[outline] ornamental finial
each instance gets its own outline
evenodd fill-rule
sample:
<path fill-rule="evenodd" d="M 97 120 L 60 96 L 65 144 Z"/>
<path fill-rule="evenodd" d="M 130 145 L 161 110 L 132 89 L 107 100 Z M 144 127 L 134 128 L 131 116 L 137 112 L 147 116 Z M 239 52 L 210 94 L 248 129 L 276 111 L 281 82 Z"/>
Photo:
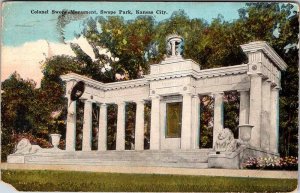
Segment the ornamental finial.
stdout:
<path fill-rule="evenodd" d="M 172 35 L 167 36 L 166 41 L 167 39 L 167 55 L 172 57 L 177 56 L 181 56 L 183 52 L 183 38 L 180 36 L 176 34 L 172 34 Z"/>

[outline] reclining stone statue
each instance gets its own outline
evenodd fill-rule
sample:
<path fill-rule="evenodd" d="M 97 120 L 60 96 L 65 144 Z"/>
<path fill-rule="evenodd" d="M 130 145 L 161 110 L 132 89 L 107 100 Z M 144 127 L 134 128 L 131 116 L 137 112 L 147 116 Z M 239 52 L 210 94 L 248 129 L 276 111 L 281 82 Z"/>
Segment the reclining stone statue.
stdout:
<path fill-rule="evenodd" d="M 18 142 L 18 143 L 15 148 L 14 154 L 23 154 L 21 155 L 30 154 L 39 153 L 43 153 L 50 152 L 48 153 L 55 152 L 53 153 L 57 152 L 64 151 L 58 148 L 42 148 L 38 145 L 32 145 L 28 139 L 24 138 Z"/>
<path fill-rule="evenodd" d="M 215 144 L 215 151 L 226 152 L 232 152 L 236 150 L 237 148 L 237 141 L 238 140 L 234 139 L 234 136 L 231 130 L 227 128 L 224 128 L 223 130 L 222 128 L 218 134 Z"/>
<path fill-rule="evenodd" d="M 13 153 L 18 154 L 32 154 L 37 152 L 42 149 L 39 145 L 32 145 L 28 139 L 24 138 L 22 139 L 21 139 L 18 143 L 15 148 L 15 152 Z"/>

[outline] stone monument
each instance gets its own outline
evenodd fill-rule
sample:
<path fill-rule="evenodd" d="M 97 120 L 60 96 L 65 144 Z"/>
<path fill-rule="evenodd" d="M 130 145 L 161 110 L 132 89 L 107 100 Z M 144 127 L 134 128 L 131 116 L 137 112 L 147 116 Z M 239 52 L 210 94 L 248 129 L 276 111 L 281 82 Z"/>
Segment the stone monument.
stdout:
<path fill-rule="evenodd" d="M 110 83 L 102 83 L 81 75 L 73 73 L 62 75 L 61 79 L 66 83 L 66 97 L 68 101 L 68 111 L 66 131 L 66 149 L 58 152 L 51 152 L 43 153 L 39 150 L 30 154 L 20 156 L 17 152 L 8 156 L 8 163 L 15 163 L 78 164 L 150 166 L 179 167 L 204 168 L 211 167 L 238 168 L 245 155 L 259 155 L 263 154 L 278 155 L 278 139 L 279 95 L 281 72 L 287 69 L 287 65 L 269 45 L 263 41 L 252 42 L 240 46 L 248 57 L 248 63 L 232 66 L 201 70 L 198 63 L 190 59 L 184 59 L 183 54 L 184 39 L 177 35 L 167 36 L 167 49 L 168 57 L 161 62 L 150 66 L 150 73 L 139 79 Z M 242 140 L 248 140 L 247 144 L 236 147 L 236 141 L 229 129 L 224 129 L 223 118 L 223 94 L 228 91 L 237 91 L 240 95 L 239 126 L 247 125 L 251 128 Z M 199 142 L 200 136 L 200 102 L 199 97 L 203 95 L 209 95 L 214 97 L 213 140 L 214 147 L 207 149 L 200 148 Z M 84 84 L 84 90 L 78 94 L 78 100 L 84 101 L 84 118 L 82 136 L 82 150 L 75 151 L 76 133 L 76 121 L 77 101 L 72 99 L 71 95 L 74 85 Z M 126 105 L 130 102 L 136 103 L 135 132 L 133 150 L 125 150 L 125 113 Z M 118 105 L 117 117 L 116 150 L 107 150 L 107 106 L 112 104 Z M 151 104 L 150 150 L 144 150 L 144 105 L 148 100 Z M 92 113 L 93 104 L 98 105 L 100 110 L 98 137 L 98 149 L 92 151 Z M 167 115 L 169 111 L 175 113 L 173 117 Z"/>

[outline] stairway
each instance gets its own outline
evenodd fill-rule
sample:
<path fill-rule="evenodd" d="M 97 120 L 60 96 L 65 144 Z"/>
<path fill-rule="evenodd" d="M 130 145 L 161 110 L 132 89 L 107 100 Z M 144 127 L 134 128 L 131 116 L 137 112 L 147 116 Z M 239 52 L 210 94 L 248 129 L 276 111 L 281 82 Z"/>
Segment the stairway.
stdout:
<path fill-rule="evenodd" d="M 211 149 L 196 149 L 194 150 L 150 150 L 136 151 L 132 150 L 118 151 L 113 150 L 109 151 L 92 151 L 86 152 L 82 151 L 68 152 L 64 151 L 58 152 L 37 153 L 35 154 L 25 156 L 25 163 L 34 164 L 67 164 L 90 165 L 117 166 L 147 166 L 170 167 L 199 168 L 208 168 L 208 154 Z"/>

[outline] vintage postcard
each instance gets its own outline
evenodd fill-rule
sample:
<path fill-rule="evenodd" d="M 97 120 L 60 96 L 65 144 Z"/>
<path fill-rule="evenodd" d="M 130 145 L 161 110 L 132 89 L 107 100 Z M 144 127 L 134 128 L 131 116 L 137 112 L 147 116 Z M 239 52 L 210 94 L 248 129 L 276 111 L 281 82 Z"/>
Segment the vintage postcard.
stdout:
<path fill-rule="evenodd" d="M 2 3 L 1 54 L 1 179 L 4 188 L 17 191 L 105 192 L 296 192 L 298 169 L 298 98 L 299 76 L 298 72 L 299 58 L 299 4 L 291 2 L 117 2 L 102 1 L 96 2 L 8 1 Z"/>

